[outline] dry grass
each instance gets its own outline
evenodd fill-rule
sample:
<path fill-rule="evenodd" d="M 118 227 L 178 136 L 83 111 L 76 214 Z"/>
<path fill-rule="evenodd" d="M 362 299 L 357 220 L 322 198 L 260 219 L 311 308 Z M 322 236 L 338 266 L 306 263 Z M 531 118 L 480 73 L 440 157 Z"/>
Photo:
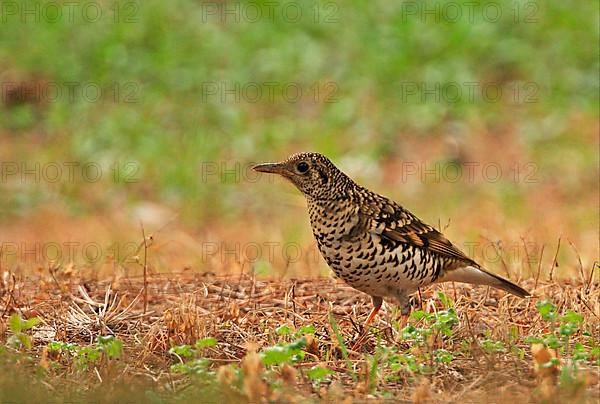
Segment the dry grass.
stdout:
<path fill-rule="evenodd" d="M 168 371 L 178 359 L 167 352 L 171 346 L 195 343 L 199 338 L 214 337 L 219 344 L 202 350 L 202 356 L 210 359 L 221 383 L 230 386 L 233 378 L 229 364 L 240 364 L 247 377 L 234 399 L 257 401 L 273 399 L 296 401 L 303 397 L 334 400 L 343 396 L 360 400 L 386 397 L 415 402 L 474 402 L 493 396 L 496 402 L 558 400 L 554 385 L 547 386 L 536 378 L 530 344 L 525 342 L 525 337 L 547 333 L 547 324 L 540 320 L 535 301 L 548 297 L 562 313 L 572 310 L 583 315 L 585 327 L 597 341 L 600 335 L 600 283 L 591 278 L 589 283 L 526 280 L 523 285 L 534 292 L 534 298 L 521 300 L 487 288 L 448 284 L 432 286 L 421 292 L 420 308 L 429 313 L 443 309 L 435 293 L 441 291 L 453 299 L 459 322 L 450 336 L 433 335 L 427 342 L 429 349 L 443 348 L 455 354 L 455 359 L 422 375 L 404 371 L 394 372 L 394 380 L 387 378 L 392 372 L 382 364 L 373 377 L 369 377 L 376 348 L 397 347 L 401 352 L 413 349 L 401 336 L 396 308 L 388 305 L 378 318 L 364 345 L 357 352 L 348 349 L 361 333 L 361 326 L 370 308 L 370 298 L 333 279 L 262 280 L 248 275 L 232 277 L 205 275 L 152 276 L 148 281 L 147 308 L 144 314 L 143 279 L 123 278 L 118 281 L 96 281 L 71 278 L 39 283 L 37 288 L 22 284 L 5 274 L 0 301 L 0 337 L 4 341 L 10 333 L 7 329 L 8 316 L 15 311 L 25 318 L 38 316 L 43 322 L 33 329 L 33 365 L 48 368 L 48 359 L 55 364 L 47 373 L 46 383 L 53 387 L 68 385 L 105 386 L 106 380 L 135 381 L 154 388 L 167 396 L 190 388 L 194 380 Z M 46 345 L 53 340 L 88 345 L 101 335 L 114 335 L 124 342 L 124 355 L 117 365 L 101 362 L 83 373 L 69 364 L 69 355 L 48 356 Z M 294 330 L 313 324 L 316 332 L 309 338 L 304 359 L 292 366 L 274 367 L 273 373 L 266 373 L 256 352 L 287 340 L 275 331 L 284 323 Z M 599 398 L 598 367 L 583 371 L 583 386 L 569 397 L 593 401 Z M 322 384 L 316 385 L 306 377 L 306 371 L 317 364 L 334 371 Z M 515 350 L 495 353 L 486 352 L 480 344 L 483 339 L 499 341 Z M 344 342 L 341 346 L 333 328 L 339 329 Z M 578 331 L 572 341 L 583 341 L 585 337 Z M 274 387 L 272 380 L 278 380 L 283 387 Z M 522 358 L 514 352 L 522 349 Z"/>

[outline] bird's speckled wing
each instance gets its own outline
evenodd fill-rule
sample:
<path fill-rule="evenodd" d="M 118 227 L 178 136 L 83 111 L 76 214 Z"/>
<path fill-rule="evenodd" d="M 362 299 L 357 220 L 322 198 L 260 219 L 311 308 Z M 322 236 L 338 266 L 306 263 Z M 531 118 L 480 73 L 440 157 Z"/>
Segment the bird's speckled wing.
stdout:
<path fill-rule="evenodd" d="M 433 227 L 424 223 L 414 215 L 391 200 L 383 198 L 368 200 L 366 204 L 362 204 L 358 213 L 363 219 L 358 221 L 363 223 L 367 231 L 371 231 L 382 236 L 390 241 L 409 244 L 413 246 L 428 250 L 445 258 L 469 265 L 480 266 L 468 257 Z"/>

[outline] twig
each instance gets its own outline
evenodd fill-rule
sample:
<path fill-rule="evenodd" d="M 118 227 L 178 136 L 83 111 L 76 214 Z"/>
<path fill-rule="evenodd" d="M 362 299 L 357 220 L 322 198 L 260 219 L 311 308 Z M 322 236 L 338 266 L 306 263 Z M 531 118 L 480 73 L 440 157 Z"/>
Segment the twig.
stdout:
<path fill-rule="evenodd" d="M 586 289 L 586 293 L 589 293 L 593 279 L 594 271 L 597 269 L 595 268 L 600 266 L 597 260 L 596 262 L 594 262 L 592 267 L 590 271 L 590 275 L 588 281 Z"/>
<path fill-rule="evenodd" d="M 486 240 L 493 246 L 495 252 L 500 259 L 502 265 L 507 277 L 510 279 L 511 277 L 509 269 L 503 255 L 503 249 L 501 243 L 500 245 L 501 241 L 497 243 L 488 238 L 484 237 L 482 237 Z"/>
<path fill-rule="evenodd" d="M 526 256 L 525 263 L 526 261 L 528 267 L 529 273 L 528 275 L 531 276 L 533 273 L 531 267 L 531 259 L 529 251 L 527 247 L 527 243 L 524 237 L 522 235 L 521 237 L 520 236 L 521 240 L 522 241 L 525 253 L 525 258 Z M 523 277 L 521 276 L 518 278 L 520 279 Z"/>
<path fill-rule="evenodd" d="M 142 222 L 140 220 L 140 224 L 143 237 L 144 252 L 143 275 L 143 313 L 146 314 L 147 310 L 148 299 L 147 290 L 147 242 L 145 234 L 145 230 Z"/>
<path fill-rule="evenodd" d="M 3 318 L 9 310 L 11 299 L 15 306 L 17 303 L 14 293 L 16 286 L 16 277 L 10 272 L 9 271 L 9 276 L 12 280 L 12 288 L 8 288 L 8 298 L 7 298 L 5 307 L 2 314 Z"/>
<path fill-rule="evenodd" d="M 578 260 L 579 265 L 579 269 L 581 277 L 581 281 L 585 284 L 586 280 L 586 278 L 583 266 L 580 255 L 577 249 L 571 240 L 567 238 L 567 239 L 569 243 L 573 249 Z"/>
<path fill-rule="evenodd" d="M 296 315 L 296 311 L 295 292 L 296 282 L 294 279 L 293 281 L 291 289 L 292 301 L 292 309 L 294 314 Z M 294 326 L 295 328 L 296 326 L 296 319 L 295 315 L 292 319 Z"/>
<path fill-rule="evenodd" d="M 561 237 L 559 237 L 557 247 L 553 260 L 552 265 L 550 271 L 550 281 L 553 281 L 553 276 L 554 270 L 557 265 L 557 257 L 559 252 L 561 241 Z"/>
<path fill-rule="evenodd" d="M 94 368 L 95 374 L 96 374 L 101 384 L 103 383 L 103 381 L 101 377 L 97 368 L 95 366 Z"/>
<path fill-rule="evenodd" d="M 537 271 L 536 277 L 535 279 L 534 290 L 538 288 L 537 287 L 541 270 L 542 261 L 545 245 L 542 245 Z"/>

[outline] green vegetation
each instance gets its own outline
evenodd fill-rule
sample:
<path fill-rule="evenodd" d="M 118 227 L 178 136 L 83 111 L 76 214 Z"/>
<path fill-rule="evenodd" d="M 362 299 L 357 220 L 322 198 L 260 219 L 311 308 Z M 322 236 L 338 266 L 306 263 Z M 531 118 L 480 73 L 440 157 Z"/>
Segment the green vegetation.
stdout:
<path fill-rule="evenodd" d="M 590 326 L 585 326 L 583 315 L 574 311 L 570 310 L 560 316 L 557 311 L 557 307 L 549 300 L 545 300 L 537 302 L 537 308 L 542 319 L 548 324 L 549 332 L 536 336 L 530 336 L 526 338 L 526 342 L 533 343 L 540 343 L 549 348 L 558 350 L 561 356 L 565 358 L 569 361 L 570 365 L 563 368 L 563 372 L 569 373 L 576 372 L 578 364 L 593 365 L 600 366 L 600 341 Z M 574 335 L 580 335 L 584 337 L 583 342 L 578 342 L 574 343 L 572 339 Z M 555 357 L 552 361 L 558 364 L 558 360 Z"/>
<path fill-rule="evenodd" d="M 48 352 L 56 354 L 58 360 L 62 354 L 67 356 L 66 361 L 74 364 L 76 369 L 80 371 L 87 371 L 92 369 L 96 366 L 101 366 L 113 360 L 118 359 L 122 356 L 123 350 L 123 345 L 121 341 L 110 334 L 109 336 L 97 336 L 95 345 L 87 346 L 78 346 L 77 344 L 54 341 L 48 344 Z"/>
<path fill-rule="evenodd" d="M 403 148 L 404 139 L 456 135 L 459 142 L 470 140 L 476 127 L 487 124 L 495 131 L 515 133 L 546 179 L 562 171 L 564 153 L 578 154 L 570 161 L 578 172 L 596 166 L 596 153 L 586 145 L 590 126 L 571 125 L 573 116 L 594 119 L 598 108 L 598 61 L 593 40 L 598 34 L 595 5 L 588 2 L 572 7 L 561 2 L 483 2 L 470 13 L 465 5 L 459 18 L 454 19 L 453 2 L 438 1 L 439 15 L 413 13 L 411 6 L 423 7 L 425 3 L 342 3 L 299 1 L 279 3 L 270 22 L 267 2 L 257 2 L 265 17 L 253 23 L 244 17 L 244 1 L 228 4 L 241 10 L 228 16 L 210 14 L 207 5 L 188 1 L 162 2 L 119 2 L 119 11 L 103 3 L 102 19 L 92 23 L 81 12 L 86 2 L 77 7 L 72 22 L 66 17 L 50 22 L 46 19 L 21 21 L 20 14 L 4 16 L 3 29 L 11 34 L 0 37 L 0 58 L 7 82 L 43 80 L 58 84 L 63 93 L 54 103 L 18 105 L 2 110 L 0 121 L 13 161 L 99 163 L 104 174 L 100 182 L 111 191 L 92 195 L 82 179 L 51 189 L 53 197 L 33 186 L 3 202 L 7 214 L 23 214 L 58 197 L 74 213 L 92 213 L 101 206 L 111 210 L 115 196 L 124 193 L 130 202 L 148 199 L 169 203 L 189 219 L 225 214 L 232 219 L 243 213 L 238 202 L 247 191 L 237 185 L 244 171 L 227 175 L 223 171 L 258 160 L 283 157 L 293 150 L 316 149 L 337 159 L 344 155 L 369 162 L 413 153 Z M 283 88 L 287 83 L 297 83 L 304 95 L 296 102 L 287 102 Z M 303 18 L 293 23 L 280 11 L 290 2 L 301 9 Z M 481 91 L 489 82 L 503 90 L 498 102 Z M 99 86 L 102 96 L 96 99 L 82 91 L 87 82 Z M 501 11 L 497 21 L 482 11 L 488 3 Z M 264 96 L 252 103 L 252 88 L 242 90 L 255 82 Z M 66 83 L 77 82 L 71 102 Z M 267 83 L 278 83 L 271 101 Z M 450 158 L 433 155 L 430 163 Z M 230 89 L 241 88 L 227 95 L 220 88 Z M 209 202 L 217 198 L 222 202 L 216 206 Z M 474 89 L 463 83 L 478 83 Z M 215 84 L 219 93 L 210 95 Z"/>
<path fill-rule="evenodd" d="M 21 349 L 31 349 L 32 345 L 31 338 L 27 332 L 40 322 L 39 318 L 35 317 L 25 320 L 16 314 L 12 314 L 9 318 L 8 325 L 12 334 L 6 342 L 7 346 L 12 347 L 18 350 Z"/>

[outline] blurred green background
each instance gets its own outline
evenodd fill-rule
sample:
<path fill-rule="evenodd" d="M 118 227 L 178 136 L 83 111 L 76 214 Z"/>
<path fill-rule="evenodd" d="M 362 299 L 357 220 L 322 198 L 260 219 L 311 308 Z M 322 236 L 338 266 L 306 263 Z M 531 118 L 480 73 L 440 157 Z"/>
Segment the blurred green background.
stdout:
<path fill-rule="evenodd" d="M 212 238 L 248 239 L 270 228 L 284 228 L 277 239 L 310 240 L 307 223 L 291 186 L 262 177 L 258 182 L 246 169 L 251 162 L 283 159 L 290 153 L 308 149 L 325 153 L 360 182 L 400 201 L 430 222 L 452 220 L 452 228 L 468 215 L 462 240 L 483 234 L 501 238 L 507 235 L 490 229 L 503 229 L 514 218 L 514 234 L 529 234 L 541 221 L 551 227 L 531 236 L 546 235 L 539 243 L 554 242 L 562 234 L 570 234 L 591 261 L 597 259 L 598 199 L 598 2 L 524 1 L 437 2 L 336 2 L 320 1 L 233 2 L 165 1 L 150 0 L 142 2 L 76 2 L 70 16 L 64 3 L 59 17 L 50 2 L 3 2 L 0 66 L 4 99 L 0 111 L 0 158 L 6 163 L 93 162 L 102 168 L 102 178 L 93 184 L 80 178 L 73 181 L 21 181 L 17 174 L 1 182 L 0 227 L 16 238 L 13 224 L 43 227 L 45 218 L 57 212 L 73 220 L 78 229 L 88 217 L 132 217 L 131 232 L 140 232 L 134 212 L 167 210 L 181 226 L 204 238 L 208 226 L 220 235 Z M 446 165 L 466 162 L 499 163 L 505 171 L 500 181 L 451 182 L 402 177 L 405 162 Z M 535 164 L 535 184 L 522 181 L 527 162 Z M 516 163 L 522 169 L 517 182 L 509 172 Z M 23 11 L 39 7 L 38 21 Z M 169 220 L 156 220 L 155 231 Z M 58 86 L 62 94 L 56 97 L 52 85 Z M 74 86 L 73 99 L 69 98 L 69 85 Z"/>

